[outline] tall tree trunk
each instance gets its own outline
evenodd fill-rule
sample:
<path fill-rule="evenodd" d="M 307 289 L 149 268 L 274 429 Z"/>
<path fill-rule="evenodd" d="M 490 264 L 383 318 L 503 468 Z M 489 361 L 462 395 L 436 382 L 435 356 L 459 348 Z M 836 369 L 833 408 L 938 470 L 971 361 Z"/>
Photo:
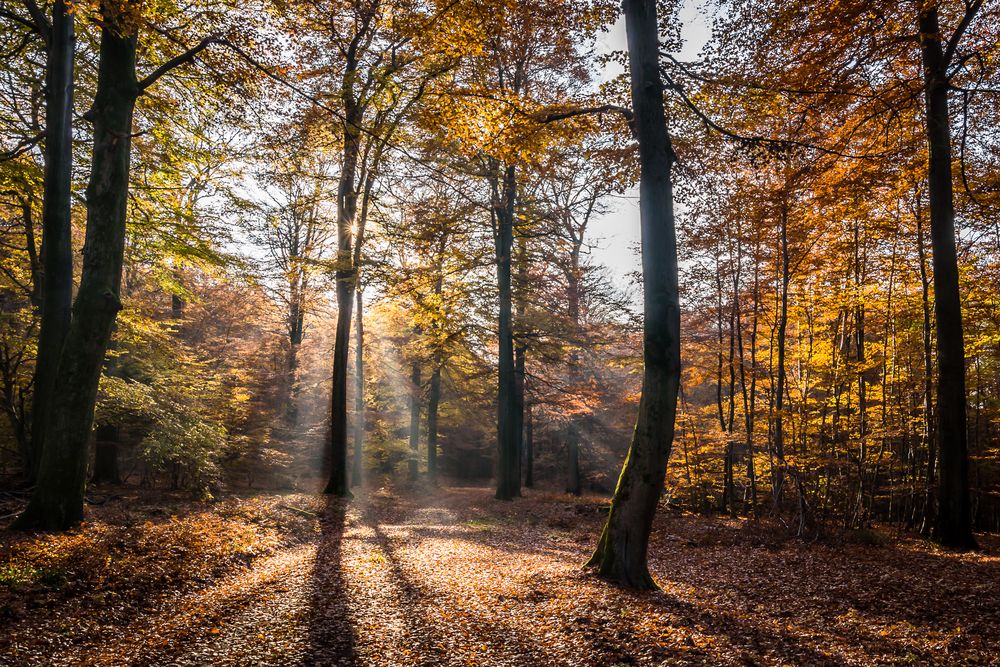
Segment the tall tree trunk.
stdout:
<path fill-rule="evenodd" d="M 419 446 L 420 424 L 421 388 L 421 366 L 419 361 L 414 361 L 411 366 L 410 387 L 410 410 L 409 443 L 410 454 L 409 465 L 409 480 L 417 480 L 419 470 Z"/>
<path fill-rule="evenodd" d="M 365 425 L 364 339 L 363 310 L 363 294 L 361 289 L 356 289 L 355 338 L 355 399 L 354 422 L 354 450 L 352 462 L 352 473 L 351 480 L 352 486 L 361 486 L 363 476 L 363 457 Z"/>
<path fill-rule="evenodd" d="M 520 475 L 517 446 L 519 441 L 516 429 L 516 385 L 513 342 L 512 315 L 511 264 L 513 242 L 513 227 L 516 193 L 516 170 L 514 165 L 508 165 L 504 171 L 501 193 L 494 191 L 494 214 L 496 222 L 496 258 L 499 294 L 498 338 L 498 449 L 496 498 L 509 501 L 520 494 Z"/>
<path fill-rule="evenodd" d="M 786 201 L 782 206 L 779 231 L 780 239 L 781 275 L 779 301 L 779 311 L 776 336 L 777 356 L 774 433 L 774 453 L 777 459 L 773 474 L 773 502 L 776 510 L 780 507 L 785 479 L 784 442 L 784 422 L 783 415 L 785 391 L 785 371 L 786 333 L 788 317 L 788 295 L 790 279 L 788 240 L 788 207 Z"/>
<path fill-rule="evenodd" d="M 298 420 L 298 356 L 303 338 L 304 328 L 304 314 L 301 302 L 301 294 L 293 291 L 288 317 L 289 348 L 286 371 L 286 382 L 287 386 L 285 418 L 289 426 L 295 427 Z"/>
<path fill-rule="evenodd" d="M 437 429 L 438 408 L 441 403 L 441 371 L 444 366 L 444 351 L 437 348 L 432 356 L 434 363 L 434 371 L 431 375 L 431 383 L 427 398 L 427 475 L 433 482 L 437 477 Z M 438 303 L 441 303 L 440 297 L 444 289 L 444 252 L 448 236 L 443 234 L 439 242 L 437 260 L 438 275 L 434 285 L 434 293 L 438 298 Z"/>
<path fill-rule="evenodd" d="M 869 452 L 868 433 L 867 396 L 865 339 L 866 335 L 865 306 L 862 298 L 863 270 L 864 259 L 861 250 L 860 222 L 854 221 L 854 272 L 856 297 L 858 301 L 855 307 L 855 358 L 857 366 L 859 434 L 858 481 L 857 494 L 853 519 L 856 527 L 864 527 L 866 522 L 864 501 L 865 495 L 865 482 L 868 465 Z"/>
<path fill-rule="evenodd" d="M 533 424 L 532 405 L 529 401 L 525 408 L 525 471 L 524 484 L 526 488 L 534 488 L 534 454 L 533 431 Z"/>
<path fill-rule="evenodd" d="M 31 445 L 25 465 L 26 478 L 36 480 L 48 427 L 51 423 L 50 409 L 59 358 L 70 323 L 73 285 L 73 270 L 71 232 L 72 113 L 73 101 L 73 72 L 75 38 L 74 13 L 63 0 L 56 0 L 53 6 L 46 75 L 46 132 L 41 254 L 43 266 L 41 290 L 41 319 L 33 387 Z"/>
<path fill-rule="evenodd" d="M 516 283 L 516 328 L 518 333 L 515 337 L 515 383 L 514 424 L 518 486 L 520 486 L 524 438 L 525 381 L 527 341 L 525 327 L 525 320 L 527 308 L 527 242 L 525 237 L 521 236 L 518 240 L 518 263 Z"/>
<path fill-rule="evenodd" d="M 929 154 L 928 182 L 938 363 L 937 398 L 938 402 L 936 435 L 939 460 L 939 494 L 934 538 L 943 545 L 963 549 L 976 548 L 976 542 L 973 536 L 968 471 L 966 411 L 965 361 L 958 265 L 955 232 L 950 124 L 948 101 L 949 84 L 946 59 L 941 39 L 937 1 L 923 2 L 918 16 L 925 86 L 926 130 Z"/>
<path fill-rule="evenodd" d="M 634 123 L 640 154 L 640 203 L 644 292 L 644 378 L 635 431 L 598 545 L 587 566 L 595 566 L 599 574 L 631 587 L 650 589 L 656 587 L 647 567 L 647 549 L 656 507 L 663 490 L 666 467 L 673 441 L 680 377 L 680 323 L 678 269 L 671 177 L 674 156 L 664 114 L 663 87 L 659 71 L 656 0 L 626 0 L 623 4 L 627 30 Z"/>
<path fill-rule="evenodd" d="M 737 331 L 739 345 L 741 386 L 743 391 L 744 418 L 747 455 L 747 471 L 750 496 L 751 512 L 753 516 L 757 517 L 757 495 L 756 472 L 753 443 L 756 400 L 756 346 L 759 317 L 759 276 L 760 272 L 759 255 L 760 245 L 758 241 L 754 247 L 753 307 L 751 317 L 750 344 L 750 385 L 747 387 L 746 368 L 742 335 L 742 328 L 738 326 Z"/>
<path fill-rule="evenodd" d="M 427 456 L 428 476 L 432 481 L 436 479 L 437 473 L 437 466 L 438 415 L 441 393 L 441 379 L 442 367 L 441 363 L 436 363 L 430 382 L 428 399 L 427 418 L 427 445 L 428 449 Z"/>
<path fill-rule="evenodd" d="M 572 328 L 572 334 L 575 339 L 569 361 L 570 365 L 570 378 L 574 387 L 578 385 L 580 378 L 580 355 L 578 349 L 580 334 L 580 305 L 579 250 L 574 248 L 571 270 L 567 273 L 567 289 L 568 311 Z M 579 460 L 580 434 L 580 427 L 576 418 L 571 416 L 571 420 L 567 427 L 566 439 L 567 457 L 567 475 L 566 492 L 576 496 L 581 495 L 580 467 Z"/>
<path fill-rule="evenodd" d="M 354 99 L 353 84 L 353 73 L 356 69 L 356 62 L 350 57 L 348 70 L 345 74 L 345 87 L 342 95 L 345 112 L 343 128 L 343 162 L 338 187 L 337 210 L 337 229 L 338 245 L 336 279 L 338 312 L 334 346 L 329 452 L 330 456 L 330 477 L 323 492 L 341 497 L 350 497 L 347 458 L 347 383 L 351 317 L 357 276 L 352 253 L 352 228 L 356 217 L 358 194 L 356 187 L 356 175 L 360 150 L 362 112 Z"/>
<path fill-rule="evenodd" d="M 115 318 L 121 307 L 120 289 L 125 240 L 133 109 L 140 91 L 135 74 L 136 37 L 105 16 L 106 24 L 102 27 L 97 86 L 92 115 L 94 124 L 92 169 L 87 191 L 87 225 L 81 281 L 59 363 L 51 401 L 49 422 L 36 488 L 27 507 L 15 524 L 17 528 L 64 529 L 82 520 L 88 452 L 99 378 Z"/>
<path fill-rule="evenodd" d="M 933 390 L 932 325 L 930 295 L 930 279 L 928 275 L 922 218 L 919 201 L 916 212 L 918 242 L 917 246 L 921 285 L 923 364 L 924 381 L 923 390 L 923 428 L 921 436 L 926 454 L 924 505 L 920 533 L 929 537 L 934 519 L 934 493 L 936 462 L 933 407 Z"/>

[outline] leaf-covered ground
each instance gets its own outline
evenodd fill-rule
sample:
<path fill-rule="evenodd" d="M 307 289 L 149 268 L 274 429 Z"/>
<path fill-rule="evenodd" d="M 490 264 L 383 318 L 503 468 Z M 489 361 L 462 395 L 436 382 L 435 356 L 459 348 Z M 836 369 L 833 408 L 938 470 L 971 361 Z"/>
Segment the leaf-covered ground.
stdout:
<path fill-rule="evenodd" d="M 1000 664 L 1000 560 L 995 539 L 982 554 L 955 555 L 907 538 L 874 545 L 842 541 L 807 544 L 741 521 L 676 514 L 661 516 L 651 549 L 652 570 L 663 591 L 637 594 L 614 587 L 580 570 L 601 524 L 603 500 L 534 493 L 511 504 L 494 501 L 488 489 L 445 489 L 402 495 L 383 489 L 363 494 L 348 504 L 305 494 L 228 500 L 212 507 L 179 505 L 170 516 L 125 500 L 97 509 L 94 520 L 70 535 L 45 537 L 4 535 L 0 544 L 0 663 L 71 665 L 755 665 Z"/>

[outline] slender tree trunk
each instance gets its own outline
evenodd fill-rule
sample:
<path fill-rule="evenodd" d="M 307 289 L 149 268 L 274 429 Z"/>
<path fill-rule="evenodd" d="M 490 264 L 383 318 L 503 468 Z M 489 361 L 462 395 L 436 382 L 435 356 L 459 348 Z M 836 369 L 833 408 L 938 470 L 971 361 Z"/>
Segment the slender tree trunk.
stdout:
<path fill-rule="evenodd" d="M 118 453 L 119 430 L 117 425 L 109 424 L 98 427 L 95 432 L 95 456 L 92 483 L 98 484 L 103 483 L 116 485 L 121 484 L 121 478 Z"/>
<path fill-rule="evenodd" d="M 440 363 L 435 365 L 430 382 L 428 398 L 427 428 L 428 432 L 427 439 L 428 454 L 427 459 L 428 475 L 432 481 L 436 479 L 438 466 L 437 462 L 438 420 L 439 407 L 441 394 L 441 378 L 442 368 Z"/>
<path fill-rule="evenodd" d="M 525 471 L 524 484 L 526 488 L 534 488 L 534 470 L 533 472 L 534 463 L 533 424 L 532 405 L 530 402 L 526 405 L 525 414 Z"/>
<path fill-rule="evenodd" d="M 663 102 L 663 87 L 659 71 L 659 47 L 655 0 L 626 0 L 623 4 L 627 30 L 634 123 L 640 154 L 640 204 L 644 290 L 644 378 L 636 428 L 598 545 L 588 565 L 596 568 L 599 574 L 631 587 L 648 589 L 657 587 L 648 571 L 647 549 L 656 507 L 663 491 L 666 468 L 673 442 L 680 378 L 680 324 L 678 267 L 671 178 L 671 169 L 675 158 L 667 130 Z"/>
<path fill-rule="evenodd" d="M 567 278 L 567 290 L 568 310 L 573 335 L 577 340 L 573 340 L 574 347 L 570 355 L 570 376 L 573 386 L 577 386 L 580 380 L 580 355 L 577 347 L 580 337 L 580 318 L 579 251 L 575 248 L 571 261 L 572 265 Z M 566 437 L 567 455 L 567 477 L 566 492 L 576 496 L 581 495 L 580 469 L 579 458 L 580 434 L 580 426 L 575 416 L 568 425 Z"/>
<path fill-rule="evenodd" d="M 774 433 L 774 452 L 778 463 L 774 466 L 773 485 L 773 500 L 775 509 L 779 509 L 781 503 L 785 478 L 784 461 L 784 416 L 786 332 L 788 317 L 788 295 L 790 279 L 788 240 L 788 203 L 784 203 L 781 211 L 780 226 L 781 273 L 779 303 L 779 311 L 776 336 L 777 358 Z"/>
<path fill-rule="evenodd" d="M 520 484 L 524 438 L 525 376 L 526 368 L 526 349 L 523 342 L 516 345 L 515 350 L 515 381 L 514 424 L 516 456 L 516 472 L 519 486 Z"/>
<path fill-rule="evenodd" d="M 434 361 L 434 368 L 429 387 L 427 425 L 428 433 L 427 440 L 428 454 L 427 459 L 428 475 L 432 482 L 436 480 L 438 464 L 437 462 L 438 420 L 439 407 L 441 395 L 441 379 L 444 362 L 444 350 L 436 349 L 432 357 Z M 447 234 L 443 234 L 439 242 L 437 267 L 438 273 L 435 283 L 434 294 L 440 299 L 444 285 L 443 264 L 447 238 Z"/>
<path fill-rule="evenodd" d="M 867 472 L 869 455 L 867 402 L 867 385 L 865 373 L 866 356 L 865 349 L 866 325 L 866 314 L 861 292 L 863 281 L 863 258 L 861 246 L 860 222 L 854 221 L 854 272 L 856 297 L 859 301 L 855 308 L 855 359 L 857 364 L 859 433 L 858 480 L 857 494 L 854 515 L 855 527 L 863 527 L 866 523 L 864 499 L 865 495 L 865 481 Z"/>
<path fill-rule="evenodd" d="M 301 294 L 295 294 L 292 299 L 288 315 L 289 319 L 289 348 L 286 371 L 286 382 L 287 386 L 285 418 L 288 424 L 292 427 L 296 426 L 298 419 L 298 356 L 303 338 L 304 328 L 304 315 L 301 303 Z"/>
<path fill-rule="evenodd" d="M 409 480 L 417 480 L 419 470 L 419 447 L 421 392 L 421 368 L 420 363 L 415 361 L 411 365 L 410 388 L 410 410 L 409 443 L 410 454 L 409 465 Z"/>
<path fill-rule="evenodd" d="M 747 469 L 750 497 L 751 513 L 756 519 L 757 513 L 757 495 L 756 470 L 753 445 L 756 403 L 756 346 L 759 317 L 759 256 L 760 244 L 755 242 L 754 251 L 753 306 L 751 315 L 750 344 L 750 361 L 749 365 L 750 383 L 747 387 L 746 368 L 742 335 L 742 328 L 738 326 L 737 331 L 739 344 L 741 385 L 743 391 L 744 418 L 747 455 Z"/>
<path fill-rule="evenodd" d="M 25 465 L 25 474 L 30 482 L 36 479 L 48 428 L 51 422 L 50 408 L 59 358 L 70 323 L 73 285 L 73 268 L 71 234 L 71 199 L 73 80 L 75 36 L 74 13 L 64 1 L 56 0 L 53 6 L 46 74 L 46 132 L 41 254 L 43 266 L 41 286 L 41 318 L 33 385 L 31 445 Z"/>
<path fill-rule="evenodd" d="M 94 128 L 92 169 L 87 191 L 87 226 L 81 282 L 73 308 L 73 315 L 60 358 L 51 404 L 49 423 L 36 488 L 27 507 L 16 523 L 16 527 L 58 530 L 70 527 L 82 519 L 88 455 L 98 384 L 114 321 L 121 307 L 120 289 L 125 240 L 133 109 L 140 91 L 135 76 L 136 37 L 109 20 L 102 26 L 97 88 L 93 109 Z"/>
<path fill-rule="evenodd" d="M 354 422 L 354 450 L 352 462 L 352 486 L 361 486 L 363 477 L 363 457 L 365 426 L 365 410 L 364 353 L 363 296 L 362 289 L 356 289 L 355 338 L 355 399 Z"/>
<path fill-rule="evenodd" d="M 923 2 L 918 16 L 925 86 L 926 128 L 929 153 L 928 182 L 938 363 L 937 398 L 938 402 L 936 435 L 939 460 L 939 492 L 934 538 L 943 545 L 963 549 L 971 549 L 977 546 L 973 537 L 968 472 L 966 413 L 965 360 L 954 213 L 950 121 L 948 103 L 949 81 L 938 16 L 938 2 Z"/>
<path fill-rule="evenodd" d="M 516 385 L 513 340 L 512 319 L 511 260 L 513 244 L 513 226 L 516 191 L 516 171 L 514 165 L 508 165 L 503 174 L 502 195 L 494 193 L 495 202 L 494 211 L 496 223 L 496 255 L 499 295 L 498 342 L 498 449 L 496 498 L 509 501 L 520 494 L 520 476 L 517 447 L 519 440 L 516 429 Z"/>
<path fill-rule="evenodd" d="M 527 277 L 527 241 L 522 235 L 518 240 L 518 264 L 516 282 L 516 323 L 517 335 L 515 335 L 515 384 L 514 423 L 516 458 L 516 468 L 519 487 L 522 464 L 524 433 L 525 383 L 527 342 L 525 329 Z"/>

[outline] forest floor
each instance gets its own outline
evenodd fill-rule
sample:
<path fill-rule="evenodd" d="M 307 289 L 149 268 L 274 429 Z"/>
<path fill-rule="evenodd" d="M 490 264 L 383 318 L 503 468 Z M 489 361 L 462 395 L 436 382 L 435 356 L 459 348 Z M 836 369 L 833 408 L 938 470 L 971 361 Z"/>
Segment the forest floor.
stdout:
<path fill-rule="evenodd" d="M 384 488 L 363 493 L 348 504 L 308 494 L 265 495 L 229 499 L 207 506 L 172 498 L 119 497 L 91 510 L 90 521 L 66 536 L 0 535 L 0 664 L 22 665 L 759 665 L 1000 664 L 1000 542 L 985 538 L 985 551 L 964 556 L 939 550 L 917 539 L 868 534 L 866 542 L 828 539 L 808 544 L 743 520 L 669 512 L 659 518 L 650 550 L 652 570 L 663 591 L 637 594 L 613 586 L 581 570 L 600 528 L 607 500 L 530 491 L 515 503 L 499 503 L 486 488 L 446 488 L 405 492 Z"/>

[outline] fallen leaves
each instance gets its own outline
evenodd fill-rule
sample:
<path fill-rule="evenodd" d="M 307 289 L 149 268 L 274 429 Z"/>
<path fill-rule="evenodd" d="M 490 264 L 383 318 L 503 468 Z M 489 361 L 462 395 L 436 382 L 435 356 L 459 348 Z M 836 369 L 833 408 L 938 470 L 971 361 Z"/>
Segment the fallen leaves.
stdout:
<path fill-rule="evenodd" d="M 961 557 L 909 539 L 881 544 L 812 544 L 776 539 L 769 529 L 730 519 L 671 514 L 660 517 L 651 547 L 651 568 L 663 590 L 640 594 L 612 586 L 581 569 L 602 520 L 603 499 L 533 493 L 511 504 L 493 501 L 487 489 L 444 489 L 414 497 L 384 489 L 360 495 L 350 503 L 307 496 L 234 499 L 213 509 L 131 526 L 134 537 L 97 521 L 64 542 L 39 539 L 5 547 L 3 563 L 21 562 L 42 570 L 74 553 L 93 563 L 85 544 L 123 570 L 117 577 L 86 575 L 86 586 L 56 585 L 45 606 L 22 610 L 20 620 L 6 622 L 5 657 L 51 656 L 50 664 L 307 665 L 765 665 L 1000 664 L 995 641 L 1000 635 L 1000 560 L 989 552 Z M 151 598 L 128 605 L 115 621 L 96 622 L 87 609 L 115 609 L 128 585 L 144 585 Z M 168 579 L 153 573 L 151 550 L 162 552 Z M 32 600 L 32 593 L 10 589 L 5 600 Z M 250 561 L 233 560 L 238 553 L 250 553 Z M 141 565 L 152 572 L 125 574 Z"/>

